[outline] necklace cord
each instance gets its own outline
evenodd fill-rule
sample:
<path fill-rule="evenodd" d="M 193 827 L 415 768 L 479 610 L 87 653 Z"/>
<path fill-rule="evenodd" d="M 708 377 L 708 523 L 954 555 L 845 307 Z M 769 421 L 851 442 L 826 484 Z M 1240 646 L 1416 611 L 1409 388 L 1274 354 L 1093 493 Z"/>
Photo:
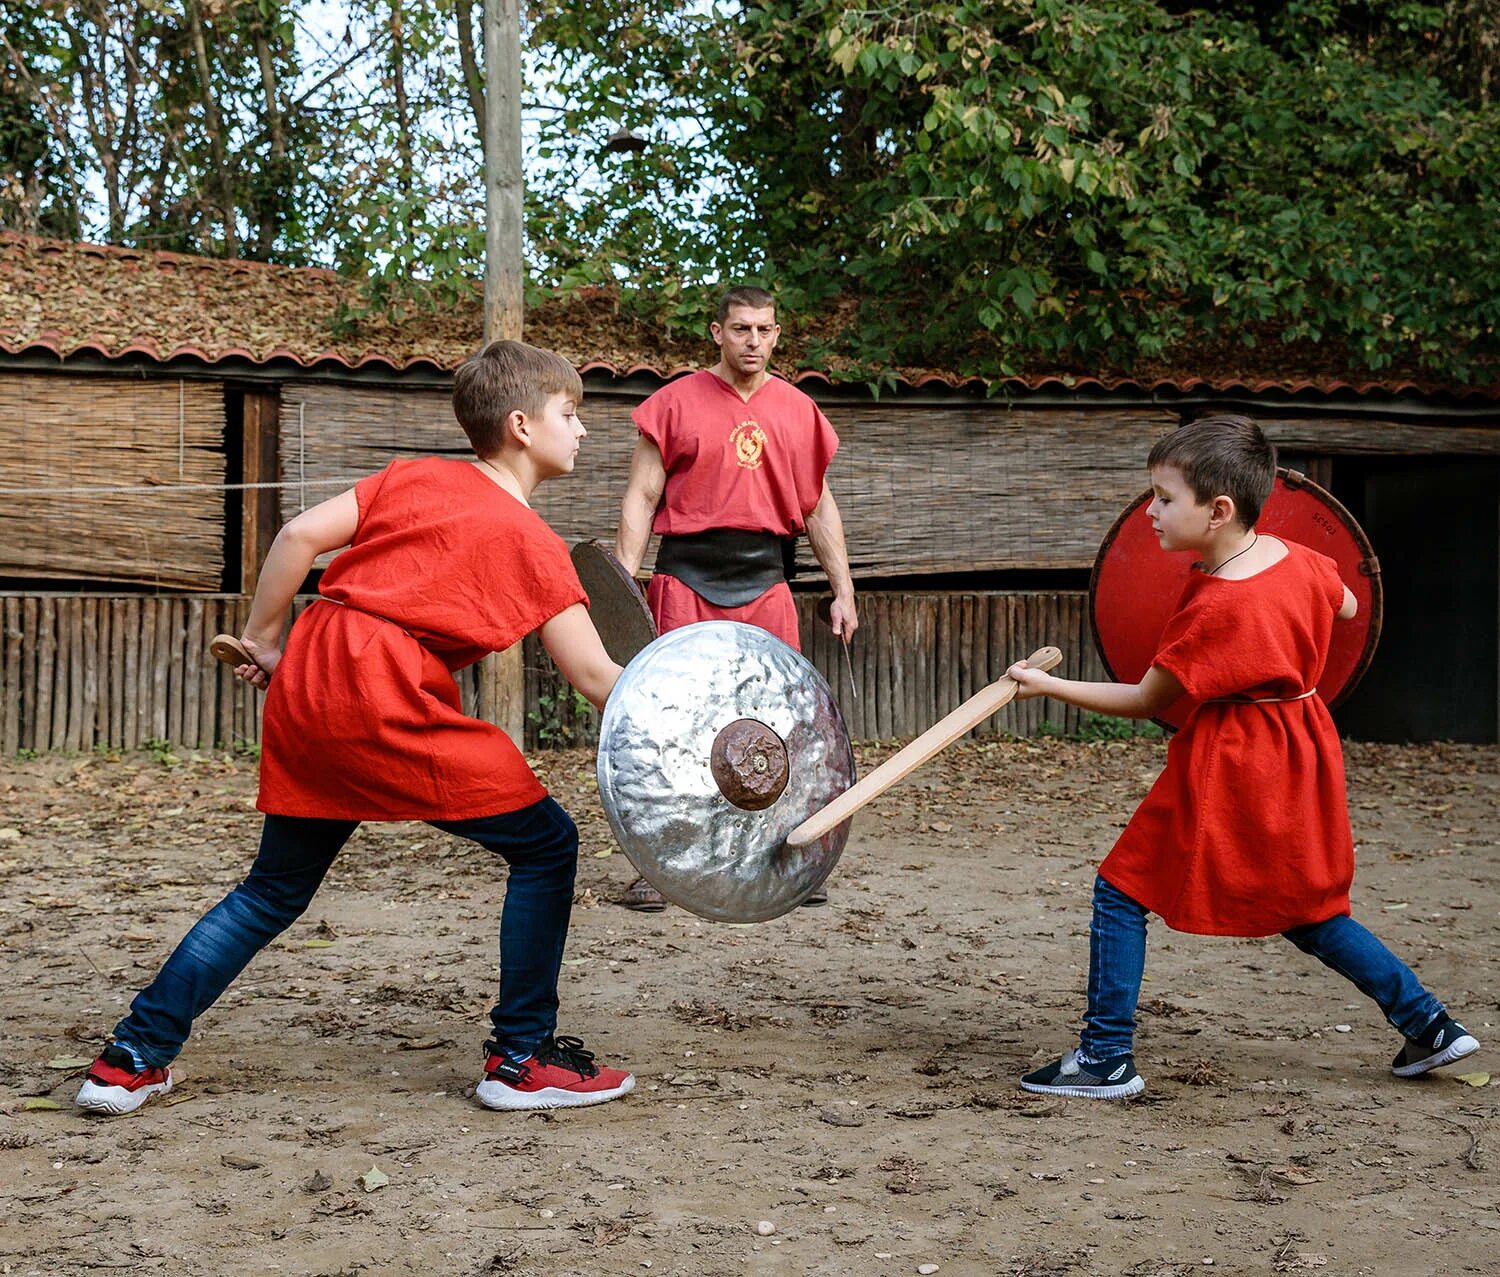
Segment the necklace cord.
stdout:
<path fill-rule="evenodd" d="M 1258 542 L 1258 533 L 1253 533 L 1251 543 L 1243 549 L 1230 556 L 1224 560 L 1214 568 L 1209 570 L 1207 574 L 1211 576 L 1216 575 L 1230 562 L 1253 549 Z"/>

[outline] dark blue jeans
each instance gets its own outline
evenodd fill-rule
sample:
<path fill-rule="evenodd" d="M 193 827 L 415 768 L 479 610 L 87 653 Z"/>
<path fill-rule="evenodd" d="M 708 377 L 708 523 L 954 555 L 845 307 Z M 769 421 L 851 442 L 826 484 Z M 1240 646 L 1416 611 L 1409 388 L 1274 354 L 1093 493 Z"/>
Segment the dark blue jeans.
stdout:
<path fill-rule="evenodd" d="M 1087 1008 L 1080 1049 L 1086 1059 L 1097 1062 L 1133 1052 L 1136 1007 L 1144 971 L 1148 910 L 1101 877 L 1096 877 L 1090 933 L 1090 961 Z M 1412 971 L 1368 930 L 1345 914 L 1290 930 L 1283 937 L 1347 979 L 1378 1004 L 1390 1023 L 1407 1038 L 1417 1038 L 1445 1009 L 1420 983 Z"/>
<path fill-rule="evenodd" d="M 178 1055 L 197 1016 L 213 1004 L 252 958 L 304 912 L 340 850 L 358 826 L 358 822 L 272 816 L 265 819 L 259 853 L 247 877 L 189 931 L 150 985 L 134 998 L 129 1014 L 115 1028 L 113 1037 L 134 1047 L 148 1065 L 165 1066 Z M 557 985 L 570 917 L 576 869 L 578 838 L 573 820 L 549 797 L 517 812 L 456 822 L 432 821 L 433 826 L 470 840 L 503 857 L 511 867 L 500 920 L 500 982 L 498 1000 L 491 1013 L 495 1042 L 524 1053 L 555 1033 L 558 1007 Z"/>

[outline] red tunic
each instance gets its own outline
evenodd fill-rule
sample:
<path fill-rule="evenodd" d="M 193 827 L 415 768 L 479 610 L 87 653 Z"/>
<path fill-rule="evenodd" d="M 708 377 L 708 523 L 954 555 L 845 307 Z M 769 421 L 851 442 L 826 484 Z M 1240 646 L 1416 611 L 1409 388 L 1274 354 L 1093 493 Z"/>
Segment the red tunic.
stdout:
<path fill-rule="evenodd" d="M 651 577 L 647 587 L 647 601 L 659 633 L 702 621 L 729 620 L 757 626 L 768 631 L 794 648 L 801 647 L 795 601 L 786 582 L 779 583 L 747 604 L 736 606 L 721 606 L 707 600 L 678 578 L 659 572 Z"/>
<path fill-rule="evenodd" d="M 574 603 L 587 601 L 562 540 L 536 514 L 466 462 L 431 458 L 399 461 L 356 484 L 359 522 L 352 544 L 323 573 L 319 600 L 301 613 L 266 695 L 258 807 L 270 814 L 352 820 L 462 820 L 514 811 L 538 801 L 547 794 L 514 744 L 500 728 L 463 715 L 453 672 L 516 642 Z"/>
<path fill-rule="evenodd" d="M 1100 868 L 1100 875 L 1180 931 L 1260 937 L 1348 912 L 1353 856 L 1340 739 L 1320 696 L 1258 704 L 1222 703 L 1217 697 L 1295 698 L 1315 687 L 1324 667 L 1344 588 L 1333 560 L 1287 541 L 1288 555 L 1252 577 L 1232 581 L 1194 571 L 1162 636 L 1153 664 L 1172 673 L 1199 704 L 1170 743 L 1166 767 Z"/>
<path fill-rule="evenodd" d="M 666 474 L 662 501 L 652 523 L 657 534 L 682 534 L 714 529 L 735 529 L 793 536 L 803 531 L 805 518 L 820 498 L 825 472 L 838 447 L 838 439 L 826 418 L 808 396 L 779 377 L 771 376 L 745 401 L 730 384 L 704 369 L 667 384 L 639 405 L 631 415 L 641 434 L 658 447 Z"/>
<path fill-rule="evenodd" d="M 839 445 L 836 433 L 810 397 L 773 374 L 746 400 L 718 375 L 704 369 L 667 384 L 634 409 L 633 418 L 642 435 L 653 442 L 661 454 L 666 476 L 662 502 L 653 519 L 653 532 L 669 535 L 724 529 L 768 532 L 784 537 L 798 535 L 821 495 L 825 472 Z M 648 600 L 660 632 L 700 620 L 725 619 L 760 625 L 795 647 L 799 644 L 795 607 L 789 588 L 782 582 L 745 606 L 721 607 L 703 599 L 676 577 L 658 573 L 648 587 Z"/>

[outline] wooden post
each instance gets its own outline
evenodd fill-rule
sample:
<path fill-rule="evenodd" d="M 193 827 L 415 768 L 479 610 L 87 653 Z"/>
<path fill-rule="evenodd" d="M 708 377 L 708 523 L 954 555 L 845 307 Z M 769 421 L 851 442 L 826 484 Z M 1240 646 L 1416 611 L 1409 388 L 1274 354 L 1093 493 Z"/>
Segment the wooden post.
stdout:
<path fill-rule="evenodd" d="M 484 6 L 486 86 L 485 138 L 486 210 L 485 340 L 520 339 L 523 328 L 523 179 L 521 163 L 521 86 L 519 0 L 499 0 Z"/>
<path fill-rule="evenodd" d="M 486 186 L 485 341 L 521 338 L 523 330 L 523 182 L 521 162 L 521 81 L 519 0 L 497 0 L 484 6 L 486 97 L 484 149 Z M 523 644 L 519 641 L 505 651 L 483 659 L 478 670 L 480 716 L 506 730 L 518 747 L 523 747 L 524 709 Z"/>
<path fill-rule="evenodd" d="M 278 435 L 279 393 L 246 390 L 242 399 L 242 482 L 247 485 L 277 483 L 279 476 Z M 244 594 L 253 594 L 258 580 L 258 573 L 280 524 L 279 490 L 275 488 L 256 488 L 247 486 L 242 493 L 240 589 Z"/>

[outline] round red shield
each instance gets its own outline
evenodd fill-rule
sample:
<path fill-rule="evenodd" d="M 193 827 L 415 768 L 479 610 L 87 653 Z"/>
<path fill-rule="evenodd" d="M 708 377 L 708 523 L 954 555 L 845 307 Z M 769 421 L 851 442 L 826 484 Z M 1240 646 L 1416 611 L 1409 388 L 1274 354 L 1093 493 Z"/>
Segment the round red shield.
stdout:
<path fill-rule="evenodd" d="M 1194 561 L 1192 552 L 1165 552 L 1158 546 L 1146 510 L 1153 494 L 1147 490 L 1120 515 L 1102 543 L 1093 567 L 1089 595 L 1090 617 L 1096 644 L 1108 674 L 1118 682 L 1138 682 L 1149 668 L 1167 621 L 1179 600 Z M 1325 671 L 1319 681 L 1320 694 L 1329 705 L 1335 705 L 1355 687 L 1370 662 L 1380 635 L 1383 599 L 1378 563 L 1364 531 L 1333 496 L 1298 472 L 1282 468 L 1256 525 L 1256 531 L 1298 542 L 1336 561 L 1342 578 L 1358 600 L 1358 612 L 1353 620 L 1336 624 Z M 1195 705 L 1190 697 L 1182 697 L 1155 720 L 1169 728 L 1180 727 Z"/>

